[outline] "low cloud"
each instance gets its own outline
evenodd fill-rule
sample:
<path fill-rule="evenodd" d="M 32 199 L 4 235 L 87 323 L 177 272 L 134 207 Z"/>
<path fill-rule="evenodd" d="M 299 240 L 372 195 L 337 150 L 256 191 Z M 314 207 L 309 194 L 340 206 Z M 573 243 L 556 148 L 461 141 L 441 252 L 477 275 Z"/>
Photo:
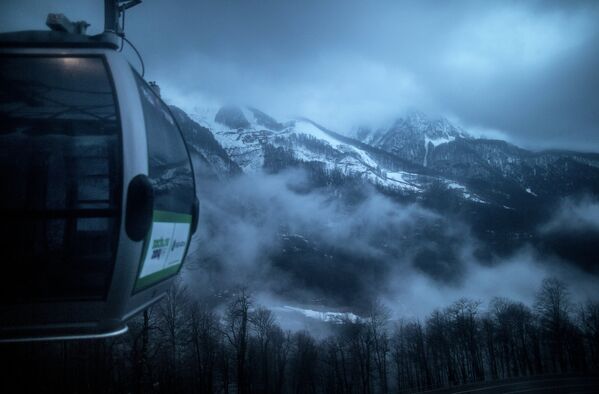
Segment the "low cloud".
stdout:
<path fill-rule="evenodd" d="M 599 201 L 587 196 L 582 198 L 575 199 L 571 198 L 563 202 L 552 218 L 539 229 L 543 233 L 549 233 L 571 231 L 599 231 Z"/>
<path fill-rule="evenodd" d="M 393 254 L 399 254 L 398 246 L 388 243 L 390 239 L 400 239 L 410 236 L 410 232 L 421 227 L 423 223 L 443 220 L 439 216 L 416 205 L 399 205 L 365 185 L 356 203 L 350 203 L 341 196 L 326 191 L 310 190 L 308 175 L 301 171 L 295 170 L 273 175 L 261 174 L 244 175 L 228 181 L 201 184 L 202 212 L 198 251 L 204 258 L 218 260 L 227 277 L 247 281 L 256 275 L 261 283 L 264 272 L 273 268 L 269 265 L 272 255 L 282 251 L 284 239 L 294 236 L 300 247 L 333 248 L 355 256 L 380 260 L 393 258 Z"/>
<path fill-rule="evenodd" d="M 349 191 L 312 188 L 308 175 L 298 169 L 275 174 L 248 174 L 223 182 L 201 184 L 202 206 L 200 233 L 188 262 L 192 269 L 186 272 L 186 281 L 198 291 L 208 294 L 241 285 L 250 288 L 259 303 L 280 310 L 282 319 L 291 319 L 288 327 L 304 324 L 301 316 L 291 316 L 285 305 L 299 306 L 312 310 L 326 310 L 361 313 L 374 299 L 382 300 L 393 311 L 394 316 L 423 318 L 434 309 L 445 306 L 463 296 L 485 302 L 499 295 L 531 304 L 543 277 L 556 276 L 571 286 L 573 299 L 578 302 L 594 296 L 597 278 L 555 256 L 544 254 L 531 247 L 525 247 L 508 257 L 482 263 L 475 257 L 479 242 L 471 235 L 467 225 L 443 217 L 416 204 L 398 203 L 364 184 L 358 197 Z M 593 204 L 566 206 L 564 213 L 571 211 L 579 214 L 580 220 L 598 208 Z"/>
<path fill-rule="evenodd" d="M 388 307 L 395 312 L 395 317 L 419 318 L 423 319 L 433 310 L 444 307 L 463 297 L 482 302 L 483 311 L 487 306 L 488 301 L 495 297 L 506 297 L 530 305 L 534 303 L 536 294 L 544 278 L 555 277 L 566 283 L 570 290 L 571 300 L 574 304 L 597 298 L 596 288 L 599 284 L 598 278 L 562 260 L 542 255 L 526 246 L 513 255 L 490 266 L 482 265 L 473 260 L 466 261 L 460 284 L 441 283 L 414 271 L 398 272 L 394 277 L 395 285 L 393 295 L 384 299 Z"/>

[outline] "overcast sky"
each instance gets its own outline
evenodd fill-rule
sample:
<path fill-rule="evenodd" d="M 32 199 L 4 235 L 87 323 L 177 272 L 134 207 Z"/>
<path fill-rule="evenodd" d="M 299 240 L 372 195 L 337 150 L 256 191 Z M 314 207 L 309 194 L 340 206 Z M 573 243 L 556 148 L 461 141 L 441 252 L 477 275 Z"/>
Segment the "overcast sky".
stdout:
<path fill-rule="evenodd" d="M 447 116 L 472 132 L 505 137 L 519 144 L 534 148 L 569 148 L 599 151 L 599 1 L 532 2 L 486 1 L 441 2 L 400 2 L 333 0 L 310 1 L 224 0 L 145 0 L 143 4 L 130 10 L 127 15 L 126 33 L 144 55 L 148 78 L 157 80 L 170 101 L 187 109 L 223 103 L 250 104 L 278 117 L 304 115 L 343 133 L 358 124 L 383 124 L 408 109 L 417 109 L 430 114 Z M 103 1 L 88 1 L 10 0 L 0 2 L 0 29 L 5 30 L 43 28 L 46 13 L 63 12 L 72 19 L 84 19 L 92 23 L 91 32 L 99 32 L 103 24 Z"/>

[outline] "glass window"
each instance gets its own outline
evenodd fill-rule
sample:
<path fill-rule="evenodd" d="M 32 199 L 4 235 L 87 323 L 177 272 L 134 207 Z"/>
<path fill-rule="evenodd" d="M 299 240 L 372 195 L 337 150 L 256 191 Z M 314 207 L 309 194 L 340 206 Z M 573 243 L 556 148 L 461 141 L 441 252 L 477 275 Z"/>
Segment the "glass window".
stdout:
<path fill-rule="evenodd" d="M 147 134 L 149 162 L 149 178 L 154 188 L 155 198 L 154 209 L 179 213 L 190 214 L 194 196 L 194 189 L 191 166 L 185 145 L 180 132 L 170 112 L 148 85 L 135 73 L 140 93 Z"/>
<path fill-rule="evenodd" d="M 195 196 L 192 168 L 183 138 L 169 110 L 148 85 L 134 72 L 137 79 L 144 114 L 148 145 L 149 167 L 149 178 L 154 190 L 154 207 L 152 228 L 146 238 L 138 276 L 135 286 L 135 292 L 144 289 L 177 273 L 181 266 L 189 243 L 193 203 Z"/>
<path fill-rule="evenodd" d="M 3 187 L 0 200 L 3 252 L 3 274 L 0 280 L 0 302 L 29 302 L 39 300 L 104 298 L 109 285 L 118 239 L 121 191 L 120 148 L 120 130 L 115 100 L 105 62 L 99 57 L 1 56 L 0 61 L 0 180 Z"/>

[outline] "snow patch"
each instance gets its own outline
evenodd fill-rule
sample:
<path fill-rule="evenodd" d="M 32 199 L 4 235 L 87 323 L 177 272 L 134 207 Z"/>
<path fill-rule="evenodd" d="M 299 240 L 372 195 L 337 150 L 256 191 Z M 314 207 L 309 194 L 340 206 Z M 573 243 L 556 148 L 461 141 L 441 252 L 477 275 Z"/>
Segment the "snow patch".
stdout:
<path fill-rule="evenodd" d="M 309 122 L 303 121 L 297 121 L 295 125 L 295 132 L 309 135 L 321 140 L 323 140 L 333 147 L 343 144 L 336 139 L 332 137 L 313 124 Z"/>
<path fill-rule="evenodd" d="M 448 143 L 455 140 L 455 137 L 446 134 L 442 137 L 436 138 L 430 138 L 427 136 L 425 136 L 425 147 L 428 147 L 429 143 L 433 145 L 433 147 L 436 147 L 442 144 L 447 143 Z"/>
<path fill-rule="evenodd" d="M 429 149 L 429 144 L 432 144 L 433 148 L 435 148 L 438 146 L 455 140 L 455 137 L 451 136 L 446 133 L 443 137 L 433 138 L 431 138 L 426 135 L 425 136 L 425 143 L 424 141 L 425 147 L 425 153 L 424 157 L 423 166 L 425 167 L 427 166 Z"/>
<path fill-rule="evenodd" d="M 385 180 L 392 182 L 384 182 L 385 185 L 392 186 L 399 186 L 399 188 L 418 192 L 422 191 L 421 187 L 408 180 L 415 175 L 400 171 L 398 172 L 390 172 L 386 173 Z"/>
<path fill-rule="evenodd" d="M 326 312 L 317 311 L 309 309 L 305 309 L 297 307 L 288 306 L 284 306 L 281 308 L 276 308 L 282 311 L 292 312 L 296 312 L 310 318 L 326 322 L 336 323 L 339 324 L 349 320 L 353 323 L 355 323 L 362 320 L 360 317 L 350 312 L 343 313 L 343 312 Z"/>
<path fill-rule="evenodd" d="M 468 191 L 467 187 L 463 185 L 453 182 L 449 182 L 447 183 L 446 184 L 447 188 L 451 190 L 458 190 L 462 193 L 463 197 L 474 202 L 484 204 L 488 204 L 488 202 L 483 200 L 476 195 Z"/>

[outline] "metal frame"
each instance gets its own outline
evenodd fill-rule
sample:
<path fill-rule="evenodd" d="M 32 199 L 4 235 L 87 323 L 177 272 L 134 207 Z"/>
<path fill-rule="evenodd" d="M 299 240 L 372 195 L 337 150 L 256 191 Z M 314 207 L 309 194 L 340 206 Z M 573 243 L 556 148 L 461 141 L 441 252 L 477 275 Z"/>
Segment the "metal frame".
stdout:
<path fill-rule="evenodd" d="M 104 28 L 105 32 L 112 32 L 120 36 L 124 34 L 123 27 L 120 22 L 121 16 L 126 10 L 137 5 L 142 3 L 142 0 L 104 0 L 104 4 L 105 26 Z"/>
<path fill-rule="evenodd" d="M 8 339 L 4 339 L 0 338 L 0 343 L 11 343 L 34 342 L 54 341 L 61 340 L 70 340 L 93 339 L 103 339 L 121 335 L 128 332 L 128 327 L 129 326 L 125 325 L 112 331 L 96 334 L 89 334 L 67 335 L 58 335 L 54 336 L 50 335 L 38 337 L 34 336 L 28 337 L 27 336 L 15 338 Z"/>

